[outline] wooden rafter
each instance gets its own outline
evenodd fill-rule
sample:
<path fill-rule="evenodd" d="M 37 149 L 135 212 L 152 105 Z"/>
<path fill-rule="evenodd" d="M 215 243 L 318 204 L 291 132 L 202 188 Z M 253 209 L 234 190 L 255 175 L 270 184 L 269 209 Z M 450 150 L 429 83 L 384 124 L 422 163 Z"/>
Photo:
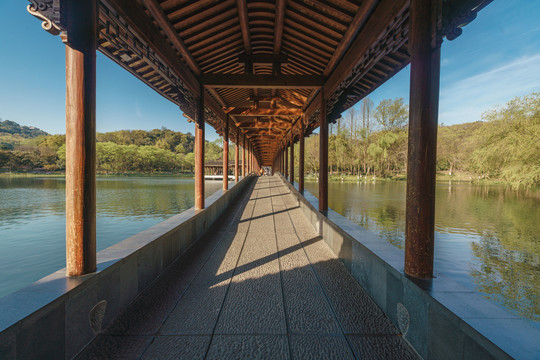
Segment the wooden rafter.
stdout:
<path fill-rule="evenodd" d="M 251 54 L 251 39 L 249 30 L 249 26 L 247 6 L 246 0 L 237 0 L 238 19 L 239 19 L 241 29 L 245 52 L 247 54 Z"/>
<path fill-rule="evenodd" d="M 331 73 L 334 68 L 336 64 L 341 58 L 347 49 L 354 38 L 358 33 L 367 20 L 373 9 L 377 5 L 378 0 L 365 0 L 362 4 L 359 10 L 355 15 L 350 25 L 334 52 L 324 71 L 323 75 L 327 76 Z"/>
<path fill-rule="evenodd" d="M 228 114 L 234 116 L 238 117 L 247 116 L 263 116 L 267 117 L 284 116 L 297 116 L 301 115 L 302 111 L 301 109 L 293 108 L 234 108 L 228 111 Z"/>
<path fill-rule="evenodd" d="M 258 74 L 204 74 L 200 77 L 206 87 L 227 88 L 257 88 L 266 89 L 277 88 L 300 89 L 304 88 L 309 89 L 313 89 L 320 88 L 324 82 L 324 77 L 316 75 L 282 75 L 278 76 L 274 75 Z"/>

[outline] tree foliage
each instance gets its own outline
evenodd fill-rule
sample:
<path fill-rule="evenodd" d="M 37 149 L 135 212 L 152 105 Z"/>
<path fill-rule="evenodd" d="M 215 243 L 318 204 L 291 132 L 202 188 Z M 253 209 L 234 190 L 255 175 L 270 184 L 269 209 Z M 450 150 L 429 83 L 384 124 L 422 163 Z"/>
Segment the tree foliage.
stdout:
<path fill-rule="evenodd" d="M 540 184 L 540 113 L 540 93 L 533 93 L 527 96 L 513 99 L 504 106 L 490 110 L 483 115 L 483 121 L 447 126 L 440 125 L 438 130 L 437 169 L 453 176 L 457 172 L 471 173 L 471 180 L 482 179 L 498 179 L 513 185 L 534 186 Z M 330 173 L 370 176 L 392 177 L 406 173 L 407 156 L 407 106 L 402 99 L 389 99 L 381 101 L 373 112 L 373 101 L 366 98 L 360 104 L 360 112 L 349 112 L 330 129 L 329 142 L 329 169 Z M 318 173 L 318 134 L 306 139 L 305 166 L 306 172 Z"/>
<path fill-rule="evenodd" d="M 149 131 L 137 130 L 124 130 L 97 134 L 97 142 L 96 146 L 98 171 L 106 173 L 116 173 L 139 172 L 143 173 L 166 172 L 192 172 L 194 167 L 194 137 L 191 133 L 184 134 L 163 128 Z M 65 135 L 42 135 L 27 138 L 15 131 L 9 134 L 5 133 L 0 144 L 0 167 L 8 171 L 27 171 L 36 170 L 55 171 L 64 169 L 66 160 L 65 149 Z M 221 157 L 221 140 L 212 143 L 207 142 L 205 146 L 206 161 L 216 160 Z M 22 127 L 15 123 L 8 122 L 12 129 L 25 129 L 30 127 Z"/>

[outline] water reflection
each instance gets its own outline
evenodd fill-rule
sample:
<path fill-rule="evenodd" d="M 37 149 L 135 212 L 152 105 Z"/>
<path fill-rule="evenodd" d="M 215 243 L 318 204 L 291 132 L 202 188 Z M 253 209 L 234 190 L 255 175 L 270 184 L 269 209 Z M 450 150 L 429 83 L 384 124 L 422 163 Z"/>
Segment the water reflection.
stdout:
<path fill-rule="evenodd" d="M 0 297 L 25 286 L 38 279 L 63 267 L 65 262 L 65 182 L 63 178 L 15 177 L 0 177 Z M 193 206 L 194 202 L 194 180 L 186 178 L 164 177 L 128 177 L 110 178 L 97 178 L 97 246 L 99 251 Z M 218 181 L 210 181 L 205 183 L 205 196 L 209 195 L 221 188 L 222 183 Z"/>
<path fill-rule="evenodd" d="M 502 186 L 483 186 L 466 183 L 446 182 L 437 184 L 436 203 L 435 270 L 447 274 L 461 283 L 475 289 L 486 297 L 527 319 L 540 322 L 540 247 L 540 189 L 517 192 Z M 404 248 L 405 208 L 406 182 L 361 182 L 357 183 L 329 183 L 329 206 L 352 221 L 378 234 L 386 241 L 400 248 Z M 306 183 L 306 190 L 318 195 L 318 183 Z"/>

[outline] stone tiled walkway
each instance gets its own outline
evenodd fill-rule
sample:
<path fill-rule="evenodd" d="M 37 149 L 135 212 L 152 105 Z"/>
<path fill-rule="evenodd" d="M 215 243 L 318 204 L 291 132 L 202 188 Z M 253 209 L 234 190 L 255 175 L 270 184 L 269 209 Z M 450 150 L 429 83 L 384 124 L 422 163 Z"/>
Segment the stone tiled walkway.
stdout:
<path fill-rule="evenodd" d="M 260 177 L 243 197 L 197 245 L 175 263 L 102 334 L 78 356 L 82 359 L 213 359 L 243 358 L 248 359 L 415 359 L 416 355 L 402 339 L 397 330 L 351 276 L 313 229 L 280 179 L 276 177 Z"/>

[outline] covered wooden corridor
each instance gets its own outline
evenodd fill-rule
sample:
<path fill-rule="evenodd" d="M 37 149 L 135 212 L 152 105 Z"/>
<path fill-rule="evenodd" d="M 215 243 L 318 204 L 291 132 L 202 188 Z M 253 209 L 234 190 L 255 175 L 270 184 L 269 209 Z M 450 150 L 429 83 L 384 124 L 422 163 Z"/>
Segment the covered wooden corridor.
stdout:
<path fill-rule="evenodd" d="M 447 288 L 433 277 L 436 160 L 441 46 L 443 39 L 454 40 L 491 0 L 225 0 L 30 0 L 27 10 L 42 21 L 42 28 L 60 37 L 66 45 L 66 266 L 61 282 L 106 277 L 93 285 L 107 288 L 100 294 L 112 307 L 104 334 L 86 327 L 78 333 L 58 333 L 59 343 L 65 344 L 66 357 L 97 358 L 364 358 L 443 358 L 452 350 L 505 358 L 501 350 L 435 300 L 431 288 Z M 179 113 L 195 125 L 195 206 L 164 225 L 165 231 L 156 238 L 152 230 L 127 241 L 129 249 L 106 249 L 122 254 L 105 274 L 100 271 L 96 243 L 96 49 L 179 107 Z M 410 63 L 411 67 L 408 134 L 405 251 L 399 254 L 378 243 L 373 250 L 360 244 L 338 223 L 331 222 L 332 210 L 328 208 L 328 125 Z M 223 189 L 212 203 L 204 198 L 205 127 L 208 123 L 223 139 L 223 174 L 228 171 L 229 141 L 235 143 L 234 186 L 223 176 Z M 304 157 L 304 138 L 319 130 L 319 192 L 316 206 L 304 202 Z M 78 310 L 104 312 L 94 291 L 88 301 L 83 296 L 63 297 L 77 316 L 59 316 L 68 325 L 88 316 Z M 120 276 L 137 283 L 134 293 L 115 287 Z M 275 177 L 261 177 L 251 183 L 262 167 L 273 169 Z M 298 171 L 295 175 L 294 144 L 299 143 Z M 16 346 L 22 350 L 27 339 L 22 335 Z M 239 199 L 232 212 L 227 209 L 232 200 Z M 358 273 L 352 279 L 354 254 Z M 333 230 L 337 240 L 325 243 Z M 124 262 L 133 267 L 130 272 L 121 269 Z M 298 177 L 298 193 L 291 185 Z M 85 291 L 80 285 L 69 292 Z M 221 214 L 219 224 L 208 229 Z M 393 324 L 399 324 L 403 338 Z M 492 328 L 482 323 L 487 333 Z"/>
<path fill-rule="evenodd" d="M 328 212 L 328 127 L 347 110 L 406 66 L 411 63 L 409 141 L 407 170 L 406 274 L 427 280 L 433 276 L 434 203 L 441 44 L 445 37 L 451 41 L 461 34 L 463 29 L 491 0 L 369 0 L 359 1 L 337 0 L 324 1 L 286 0 L 269 1 L 249 0 L 205 1 L 157 0 L 30 0 L 27 10 L 41 20 L 44 29 L 62 38 L 66 45 L 66 158 L 67 269 L 70 276 L 78 276 L 96 271 L 95 207 L 96 149 L 95 107 L 96 101 L 96 49 L 101 52 L 178 106 L 188 120 L 195 123 L 195 208 L 204 209 L 204 164 L 205 124 L 212 126 L 223 139 L 223 174 L 228 171 L 229 139 L 236 143 L 235 180 L 250 173 L 258 173 L 262 166 L 270 167 L 294 182 L 294 143 L 299 142 L 299 189 L 304 190 L 304 139 L 319 127 L 319 211 Z M 223 189 L 228 190 L 228 177 L 223 177 Z M 242 168 L 238 165 L 241 145 Z"/>
<path fill-rule="evenodd" d="M 193 248 L 174 263 L 101 334 L 79 355 L 78 359 L 315 359 L 416 359 L 417 355 L 403 339 L 396 328 L 347 270 L 310 224 L 281 178 L 276 176 L 257 178 L 243 196 Z"/>

